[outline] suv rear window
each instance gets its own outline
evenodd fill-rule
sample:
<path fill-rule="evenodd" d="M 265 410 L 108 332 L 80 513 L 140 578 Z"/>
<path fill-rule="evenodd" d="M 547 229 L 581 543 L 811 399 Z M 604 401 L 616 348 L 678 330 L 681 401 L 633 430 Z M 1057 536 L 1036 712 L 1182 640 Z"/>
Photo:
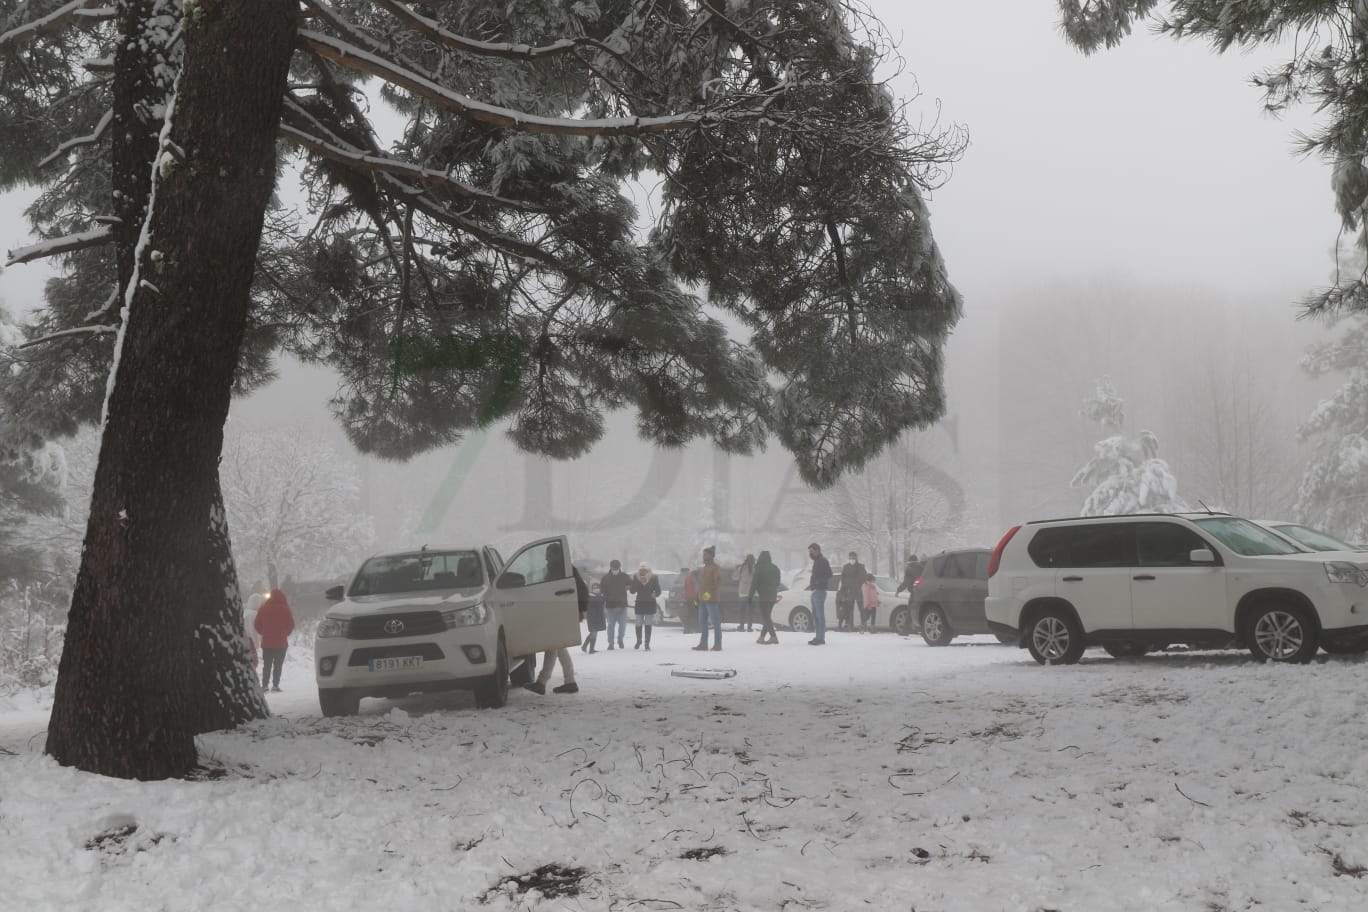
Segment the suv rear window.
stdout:
<path fill-rule="evenodd" d="M 959 551 L 943 553 L 932 560 L 932 575 L 939 578 L 984 580 L 988 579 L 987 568 L 991 554 L 983 551 Z"/>
<path fill-rule="evenodd" d="M 1032 538 L 1027 550 L 1036 565 L 1042 567 L 1118 567 L 1131 565 L 1134 550 L 1130 533 L 1131 523 L 1095 523 L 1089 522 L 1073 526 L 1061 526 L 1042 529 Z"/>

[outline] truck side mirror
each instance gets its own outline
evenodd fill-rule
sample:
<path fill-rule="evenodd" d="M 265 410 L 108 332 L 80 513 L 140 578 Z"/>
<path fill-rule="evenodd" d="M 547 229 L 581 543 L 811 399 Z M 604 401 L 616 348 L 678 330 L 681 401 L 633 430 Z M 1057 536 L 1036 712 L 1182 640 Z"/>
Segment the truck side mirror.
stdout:
<path fill-rule="evenodd" d="M 342 601 L 344 597 L 344 586 L 338 585 L 328 588 L 324 593 L 326 598 L 330 601 Z"/>
<path fill-rule="evenodd" d="M 1212 564 L 1216 563 L 1216 556 L 1212 550 L 1205 548 L 1199 548 L 1191 551 L 1189 555 L 1189 562 L 1193 564 Z"/>

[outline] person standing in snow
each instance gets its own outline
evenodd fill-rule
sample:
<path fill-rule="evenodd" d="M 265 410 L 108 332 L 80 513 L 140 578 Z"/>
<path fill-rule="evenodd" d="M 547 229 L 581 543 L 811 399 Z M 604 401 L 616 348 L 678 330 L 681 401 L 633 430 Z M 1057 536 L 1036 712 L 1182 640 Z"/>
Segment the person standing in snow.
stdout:
<path fill-rule="evenodd" d="M 812 592 L 811 599 L 815 636 L 809 641 L 809 645 L 825 645 L 826 626 L 825 605 L 829 582 L 833 574 L 828 560 L 822 553 L 820 545 L 815 542 L 809 545 L 808 552 L 812 562 L 807 590 Z"/>
<path fill-rule="evenodd" d="M 754 598 L 750 595 L 755 567 L 755 555 L 747 554 L 744 560 L 732 571 L 732 579 L 738 583 L 738 595 L 741 605 L 742 612 L 741 623 L 736 627 L 738 631 L 744 630 L 748 632 L 753 630 Z"/>
<path fill-rule="evenodd" d="M 881 604 L 876 578 L 873 574 L 867 574 L 862 589 L 863 602 L 861 610 L 861 630 L 874 630 L 876 610 Z"/>
<path fill-rule="evenodd" d="M 558 661 L 562 669 L 563 683 L 553 688 L 554 693 L 577 693 L 578 689 L 573 662 L 569 650 L 563 647 L 543 652 L 542 668 L 535 681 L 527 683 L 523 687 L 540 695 L 545 695 L 547 686 Z M 566 560 L 559 542 L 553 542 L 546 547 L 546 569 L 542 579 L 547 580 L 565 579 Z M 585 620 L 588 608 L 588 589 L 577 569 L 570 564 L 570 574 L 573 578 L 576 591 L 578 618 L 581 622 Z"/>
<path fill-rule="evenodd" d="M 634 648 L 641 648 L 643 644 L 643 627 L 644 629 L 644 645 L 646 652 L 651 650 L 651 638 L 661 592 L 659 581 L 646 562 L 641 562 L 634 578 L 630 582 L 629 591 L 635 595 L 634 610 L 636 621 L 636 644 Z"/>
<path fill-rule="evenodd" d="M 258 635 L 253 627 L 260 608 L 265 601 L 264 586 L 259 580 L 250 587 L 250 593 L 244 603 L 243 623 L 244 629 L 244 636 L 250 655 L 253 668 L 257 667 L 259 663 L 259 650 Z"/>
<path fill-rule="evenodd" d="M 900 594 L 905 591 L 911 596 L 917 579 L 921 576 L 926 562 L 918 560 L 916 553 L 908 554 L 903 573 L 903 577 L 895 594 Z"/>
<path fill-rule="evenodd" d="M 757 644 L 778 644 L 772 618 L 772 613 L 781 583 L 780 570 L 773 562 L 769 551 L 761 551 L 755 567 L 753 578 L 748 593 L 757 603 L 762 625 Z"/>
<path fill-rule="evenodd" d="M 839 587 L 837 593 L 838 615 L 838 630 L 843 626 L 851 630 L 855 628 L 856 608 L 863 616 L 862 595 L 862 587 L 868 572 L 863 564 L 859 562 L 857 552 L 850 551 L 846 564 L 842 567 Z"/>
<path fill-rule="evenodd" d="M 711 651 L 722 651 L 722 628 L 720 606 L 722 583 L 722 569 L 715 563 L 715 547 L 709 546 L 703 549 L 702 554 L 703 563 L 698 572 L 698 583 L 700 643 L 692 648 L 696 651 L 708 650 L 708 632 L 710 626 L 714 632 L 714 644 Z"/>
<path fill-rule="evenodd" d="M 610 563 L 610 570 L 600 581 L 599 585 L 604 598 L 607 627 L 608 650 L 613 650 L 615 642 L 618 649 L 625 648 L 624 641 L 628 610 L 628 588 L 632 579 L 621 568 L 621 562 L 614 558 Z"/>
<path fill-rule="evenodd" d="M 273 588 L 260 607 L 253 622 L 253 628 L 260 635 L 262 658 L 262 688 L 280 692 L 280 679 L 289 643 L 288 639 L 295 627 L 295 622 L 284 592 L 278 588 Z"/>
<path fill-rule="evenodd" d="M 597 633 L 605 629 L 605 599 L 601 592 L 601 585 L 596 582 L 591 586 L 587 604 L 586 621 L 588 628 L 588 634 L 582 645 L 582 651 L 592 654 L 596 651 L 596 643 Z"/>

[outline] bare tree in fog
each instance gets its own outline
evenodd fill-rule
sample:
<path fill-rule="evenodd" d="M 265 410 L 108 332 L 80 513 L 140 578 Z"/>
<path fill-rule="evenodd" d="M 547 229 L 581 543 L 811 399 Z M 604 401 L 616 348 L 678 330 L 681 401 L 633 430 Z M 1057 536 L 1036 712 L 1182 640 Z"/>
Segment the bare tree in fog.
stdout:
<path fill-rule="evenodd" d="M 841 555 L 850 549 L 860 552 L 871 572 L 887 574 L 897 571 L 907 553 L 923 553 L 960 545 L 968 523 L 968 502 L 958 481 L 947 471 L 930 460 L 944 457 L 943 448 L 931 443 L 924 435 L 906 434 L 860 472 L 848 475 L 831 489 L 815 494 L 804 519 L 831 539 L 828 550 L 833 555 Z"/>

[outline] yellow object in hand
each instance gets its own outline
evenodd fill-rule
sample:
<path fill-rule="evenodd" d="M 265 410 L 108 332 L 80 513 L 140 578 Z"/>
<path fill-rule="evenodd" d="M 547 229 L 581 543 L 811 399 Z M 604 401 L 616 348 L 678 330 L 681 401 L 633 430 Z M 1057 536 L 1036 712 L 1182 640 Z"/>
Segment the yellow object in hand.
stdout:
<path fill-rule="evenodd" d="M 704 592 L 702 598 L 703 601 L 707 602 L 711 601 L 710 593 Z"/>

